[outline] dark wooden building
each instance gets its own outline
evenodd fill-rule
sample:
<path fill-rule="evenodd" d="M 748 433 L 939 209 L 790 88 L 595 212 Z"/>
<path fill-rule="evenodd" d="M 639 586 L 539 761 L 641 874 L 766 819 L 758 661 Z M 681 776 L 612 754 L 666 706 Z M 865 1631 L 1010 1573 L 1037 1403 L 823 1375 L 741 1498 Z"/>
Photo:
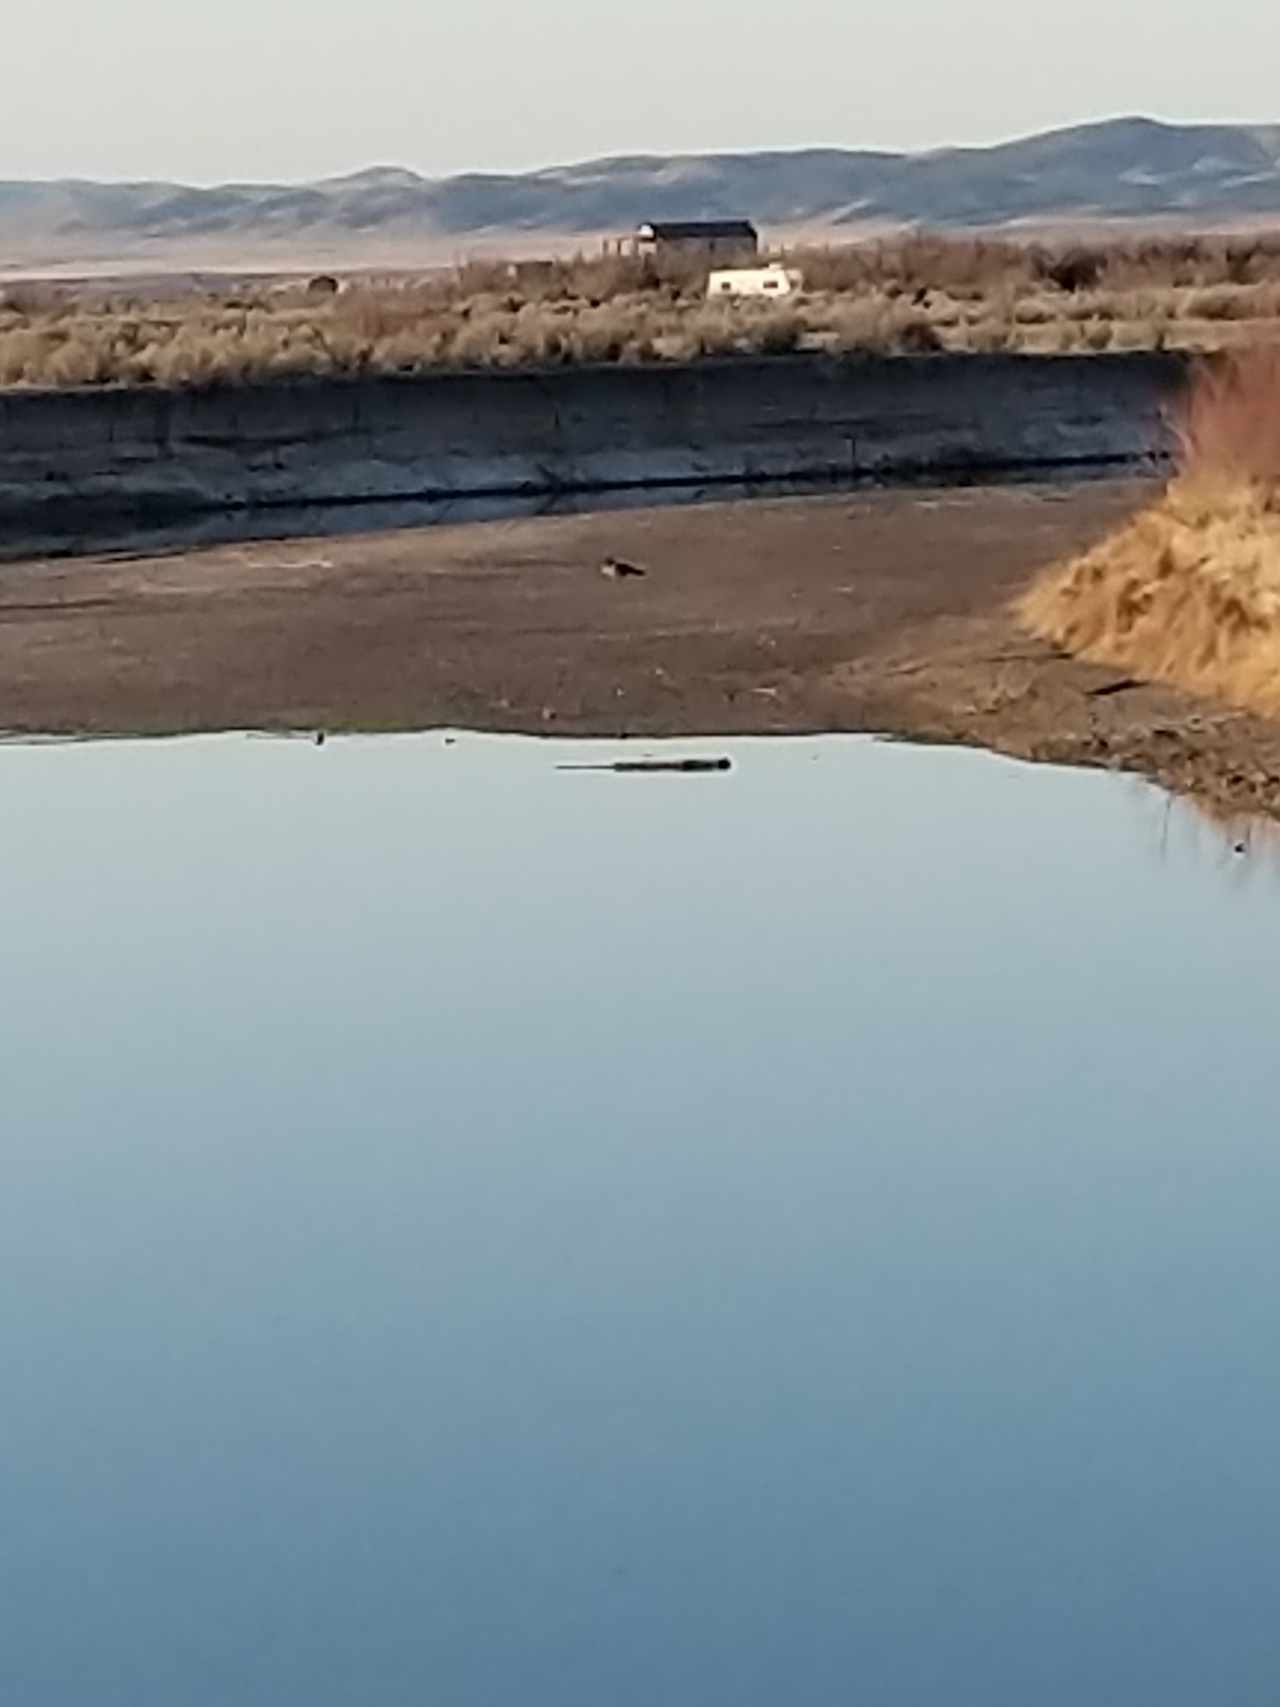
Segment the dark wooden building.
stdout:
<path fill-rule="evenodd" d="M 654 221 L 640 225 L 633 240 L 635 251 L 641 254 L 680 253 L 716 261 L 746 259 L 756 256 L 759 250 L 759 235 L 754 225 L 746 220 L 707 220 L 703 221 Z"/>

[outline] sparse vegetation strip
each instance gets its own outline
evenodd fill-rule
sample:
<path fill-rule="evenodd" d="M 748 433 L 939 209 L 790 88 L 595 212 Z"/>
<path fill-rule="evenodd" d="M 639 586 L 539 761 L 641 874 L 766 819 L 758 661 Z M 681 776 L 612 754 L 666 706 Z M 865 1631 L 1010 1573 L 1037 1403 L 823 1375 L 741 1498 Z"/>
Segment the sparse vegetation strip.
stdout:
<path fill-rule="evenodd" d="M 565 261 L 474 265 L 418 279 L 281 284 L 148 296 L 32 285 L 0 287 L 0 387 L 150 384 L 173 387 L 291 378 L 594 363 L 640 363 L 821 350 L 842 353 L 1020 352 L 1042 353 L 1171 348 L 1205 351 L 1280 338 L 1280 239 L 1167 241 L 1056 249 L 987 240 L 917 239 L 788 253 L 805 280 L 803 292 L 782 302 L 708 303 L 705 268 L 685 257 L 662 261 L 615 256 Z"/>

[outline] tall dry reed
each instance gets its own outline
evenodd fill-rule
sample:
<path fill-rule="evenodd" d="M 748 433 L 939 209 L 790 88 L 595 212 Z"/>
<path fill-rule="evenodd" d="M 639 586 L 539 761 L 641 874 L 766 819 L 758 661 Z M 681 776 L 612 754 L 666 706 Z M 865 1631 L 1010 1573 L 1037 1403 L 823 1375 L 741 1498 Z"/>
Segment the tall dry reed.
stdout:
<path fill-rule="evenodd" d="M 1167 683 L 1271 716 L 1280 715 L 1280 352 L 1263 350 L 1200 365 L 1176 424 L 1178 471 L 1161 499 L 1082 557 L 1041 576 L 1019 602 L 1017 613 L 1028 630 L 1080 657 L 1122 668 L 1140 679 Z"/>

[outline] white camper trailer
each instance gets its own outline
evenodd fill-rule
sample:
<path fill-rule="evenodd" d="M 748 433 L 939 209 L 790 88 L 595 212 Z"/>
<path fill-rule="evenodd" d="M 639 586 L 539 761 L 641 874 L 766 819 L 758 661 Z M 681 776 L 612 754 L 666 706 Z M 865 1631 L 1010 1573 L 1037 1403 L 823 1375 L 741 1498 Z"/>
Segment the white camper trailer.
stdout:
<path fill-rule="evenodd" d="M 708 300 L 743 298 L 778 298 L 792 295 L 803 288 L 803 279 L 799 271 L 775 262 L 762 267 L 713 270 L 709 275 L 707 291 Z"/>

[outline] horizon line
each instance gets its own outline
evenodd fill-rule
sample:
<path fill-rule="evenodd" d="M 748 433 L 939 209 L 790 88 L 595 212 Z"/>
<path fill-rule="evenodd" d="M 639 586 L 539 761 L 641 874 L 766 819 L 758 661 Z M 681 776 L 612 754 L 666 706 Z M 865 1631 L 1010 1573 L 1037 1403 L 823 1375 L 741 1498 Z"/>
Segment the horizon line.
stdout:
<path fill-rule="evenodd" d="M 318 188 L 381 173 L 401 173 L 427 185 L 469 179 L 528 179 L 582 168 L 628 161 L 674 161 L 824 154 L 870 155 L 906 160 L 955 153 L 980 154 L 1032 140 L 1129 124 L 1143 124 L 1162 129 L 1192 130 L 1248 130 L 1280 128 L 1280 120 L 1181 120 L 1137 112 L 1120 112 L 1106 116 L 1016 132 L 981 143 L 938 143 L 914 149 L 880 147 L 874 144 L 808 143 L 772 146 L 655 150 L 623 150 L 523 168 L 467 168 L 435 174 L 396 162 L 377 162 L 304 178 L 217 178 L 206 181 L 152 176 L 99 178 L 75 174 L 0 179 L 0 187 L 50 187 L 78 185 L 127 189 L 154 185 L 196 191 Z"/>

